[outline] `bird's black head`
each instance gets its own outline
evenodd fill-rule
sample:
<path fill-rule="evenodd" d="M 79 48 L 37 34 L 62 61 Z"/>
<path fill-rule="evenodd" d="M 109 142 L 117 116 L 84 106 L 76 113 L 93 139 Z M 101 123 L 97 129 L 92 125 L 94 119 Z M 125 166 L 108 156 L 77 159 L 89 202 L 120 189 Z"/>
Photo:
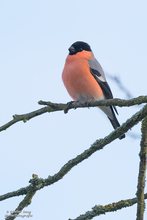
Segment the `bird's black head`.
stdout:
<path fill-rule="evenodd" d="M 90 46 L 86 43 L 81 41 L 76 41 L 78 42 L 73 43 L 68 50 L 69 50 L 69 55 L 73 55 L 84 50 L 87 51 L 91 51 L 91 50 Z"/>

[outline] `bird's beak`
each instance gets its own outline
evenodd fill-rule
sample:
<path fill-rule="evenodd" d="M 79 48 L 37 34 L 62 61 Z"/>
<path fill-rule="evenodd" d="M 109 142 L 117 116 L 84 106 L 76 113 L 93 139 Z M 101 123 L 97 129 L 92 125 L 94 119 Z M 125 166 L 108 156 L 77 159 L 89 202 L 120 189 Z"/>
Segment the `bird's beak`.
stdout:
<path fill-rule="evenodd" d="M 72 55 L 76 53 L 76 51 L 74 47 L 72 46 L 67 50 L 69 50 L 69 54 Z"/>

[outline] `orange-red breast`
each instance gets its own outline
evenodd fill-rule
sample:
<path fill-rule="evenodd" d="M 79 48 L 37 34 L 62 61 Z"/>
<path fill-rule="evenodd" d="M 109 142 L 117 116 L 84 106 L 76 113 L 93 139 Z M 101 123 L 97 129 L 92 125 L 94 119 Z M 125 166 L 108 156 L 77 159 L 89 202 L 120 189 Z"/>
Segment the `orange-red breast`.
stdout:
<path fill-rule="evenodd" d="M 87 43 L 81 41 L 77 41 L 70 46 L 69 50 L 69 54 L 66 59 L 65 65 L 63 70 L 62 77 L 65 86 L 69 94 L 72 98 L 73 100 L 78 101 L 103 100 L 101 99 L 112 99 L 113 97 L 111 90 L 106 80 L 104 72 L 101 66 L 94 56 L 94 55 L 90 47 Z M 110 121 L 114 129 L 115 129 L 120 126 L 120 125 L 116 117 L 115 112 L 118 114 L 115 106 L 110 106 L 106 107 L 104 106 L 99 108 L 106 114 Z M 121 139 L 125 137 L 125 133 L 123 135 L 119 137 Z"/>

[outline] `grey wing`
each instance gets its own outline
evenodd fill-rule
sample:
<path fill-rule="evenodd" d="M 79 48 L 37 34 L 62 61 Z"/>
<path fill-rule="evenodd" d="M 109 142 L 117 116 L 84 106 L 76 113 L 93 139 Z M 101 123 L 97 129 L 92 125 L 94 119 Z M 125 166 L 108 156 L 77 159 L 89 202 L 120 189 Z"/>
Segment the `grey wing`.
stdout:
<path fill-rule="evenodd" d="M 91 73 L 96 80 L 100 86 L 107 100 L 108 99 L 113 99 L 113 95 L 109 86 L 106 80 L 104 72 L 101 66 L 98 61 L 94 58 L 90 60 L 89 61 L 89 65 Z M 114 109 L 117 114 L 118 114 L 117 110 L 115 106 L 113 106 Z"/>
<path fill-rule="evenodd" d="M 98 74 L 96 74 L 101 81 L 105 82 L 106 80 L 104 72 L 99 62 L 94 58 L 90 60 L 89 61 L 90 69 L 91 69 L 98 72 L 96 73 Z"/>

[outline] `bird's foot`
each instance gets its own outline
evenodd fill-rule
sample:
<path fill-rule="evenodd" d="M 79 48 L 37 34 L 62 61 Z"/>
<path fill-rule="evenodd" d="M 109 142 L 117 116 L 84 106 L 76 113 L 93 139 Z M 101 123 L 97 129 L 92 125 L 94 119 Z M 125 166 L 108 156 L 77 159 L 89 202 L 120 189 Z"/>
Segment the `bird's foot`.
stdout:
<path fill-rule="evenodd" d="M 90 100 L 90 101 L 84 101 L 83 104 L 84 106 L 90 108 L 90 106 L 91 102 L 94 102 Z"/>
<path fill-rule="evenodd" d="M 67 112 L 68 114 L 68 111 L 72 108 L 76 109 L 76 106 L 74 105 L 75 101 L 72 101 L 68 102 L 64 110 L 65 115 Z"/>

